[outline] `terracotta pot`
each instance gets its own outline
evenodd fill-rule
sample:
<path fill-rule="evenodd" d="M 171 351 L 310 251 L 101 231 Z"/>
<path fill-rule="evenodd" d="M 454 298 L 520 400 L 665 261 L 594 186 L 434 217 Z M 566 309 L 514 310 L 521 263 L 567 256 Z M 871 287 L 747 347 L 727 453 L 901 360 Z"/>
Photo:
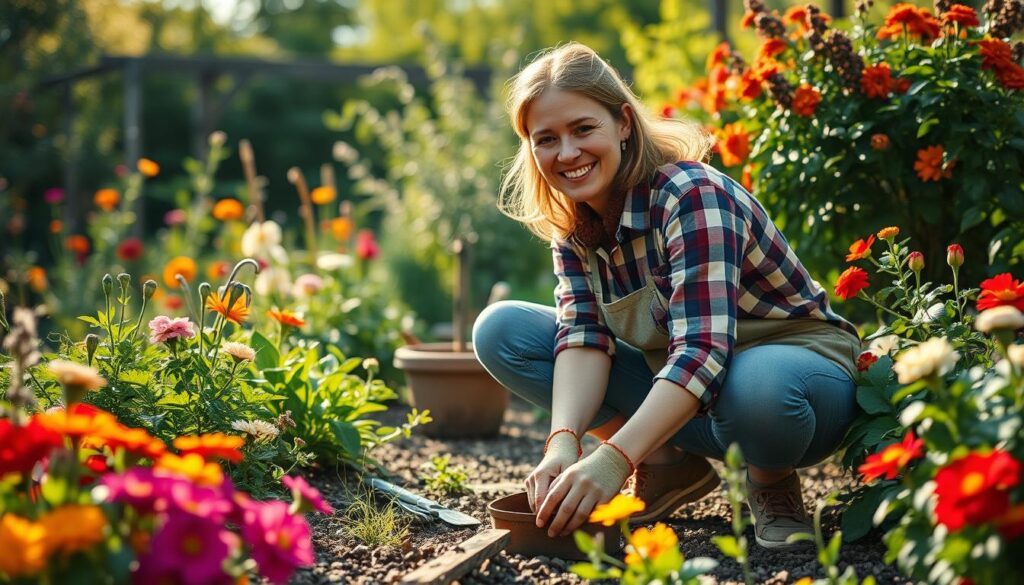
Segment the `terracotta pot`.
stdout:
<path fill-rule="evenodd" d="M 433 421 L 419 428 L 425 435 L 433 437 L 454 437 L 493 436 L 498 433 L 509 401 L 508 391 L 490 376 L 476 358 L 470 345 L 467 351 L 453 351 L 452 343 L 424 343 L 400 347 L 395 352 L 394 365 L 405 372 L 414 407 L 422 410 L 429 409 Z"/>
<path fill-rule="evenodd" d="M 579 550 L 572 535 L 552 538 L 547 535 L 547 527 L 539 528 L 535 524 L 536 516 L 530 509 L 526 492 L 520 492 L 515 494 L 499 498 L 489 503 L 487 507 L 494 528 L 510 530 L 511 540 L 505 552 L 534 556 L 542 555 L 572 560 L 587 560 L 586 555 Z M 595 537 L 601 534 L 606 554 L 616 555 L 621 549 L 621 534 L 618 526 L 606 527 L 602 525 L 586 523 L 579 529 Z"/>

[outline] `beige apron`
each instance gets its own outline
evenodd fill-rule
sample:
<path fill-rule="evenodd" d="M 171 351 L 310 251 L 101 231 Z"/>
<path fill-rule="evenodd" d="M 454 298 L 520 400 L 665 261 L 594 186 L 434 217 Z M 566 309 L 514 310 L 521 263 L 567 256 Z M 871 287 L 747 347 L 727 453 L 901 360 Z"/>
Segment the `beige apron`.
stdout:
<path fill-rule="evenodd" d="M 605 303 L 595 250 L 588 250 L 589 275 L 596 302 L 606 325 L 615 337 L 643 351 L 645 359 L 652 372 L 657 373 L 667 364 L 670 336 L 661 321 L 668 318 L 668 301 L 657 287 L 646 259 L 640 263 L 646 286 L 610 303 Z M 844 369 L 852 378 L 856 378 L 856 360 L 860 350 L 860 339 L 839 327 L 818 319 L 809 318 L 793 319 L 752 319 L 737 319 L 735 353 L 763 344 L 793 345 L 807 348 L 829 359 Z"/>

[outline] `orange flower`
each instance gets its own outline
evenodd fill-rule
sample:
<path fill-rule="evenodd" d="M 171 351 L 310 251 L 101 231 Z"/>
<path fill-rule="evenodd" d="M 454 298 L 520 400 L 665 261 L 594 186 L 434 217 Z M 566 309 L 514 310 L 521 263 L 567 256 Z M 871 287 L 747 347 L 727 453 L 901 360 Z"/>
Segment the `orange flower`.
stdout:
<path fill-rule="evenodd" d="M 230 321 L 240 325 L 242 321 L 248 318 L 250 312 L 248 307 L 245 303 L 245 296 L 241 294 L 229 308 L 228 303 L 230 299 L 230 293 L 226 291 L 221 295 L 216 293 L 208 295 L 206 303 L 206 308 L 220 314 Z"/>
<path fill-rule="evenodd" d="M 859 291 L 869 286 L 868 275 L 863 269 L 854 266 L 849 268 L 842 273 L 837 281 L 834 290 L 835 294 L 842 299 L 847 300 L 857 295 Z"/>
<path fill-rule="evenodd" d="M 272 309 L 267 314 L 284 326 L 302 327 L 306 323 L 298 313 L 285 309 L 280 311 Z"/>
<path fill-rule="evenodd" d="M 95 505 L 87 505 L 71 504 L 59 507 L 41 517 L 40 522 L 46 530 L 45 544 L 49 555 L 58 552 L 66 555 L 76 552 L 90 549 L 104 540 L 104 529 L 107 523 L 106 517 L 101 508 Z"/>
<path fill-rule="evenodd" d="M 668 526 L 659 522 L 651 530 L 645 527 L 639 528 L 631 534 L 627 547 L 628 554 L 625 559 L 625 563 L 631 566 L 641 563 L 645 560 L 652 561 L 665 552 L 678 547 L 678 538 L 675 532 Z"/>
<path fill-rule="evenodd" d="M 28 268 L 27 275 L 27 282 L 32 290 L 38 293 L 44 292 L 47 288 L 48 283 L 46 271 L 42 267 L 36 266 Z"/>
<path fill-rule="evenodd" d="M 890 241 L 900 234 L 900 228 L 895 226 L 890 226 L 882 229 L 877 232 L 877 235 L 879 239 Z"/>
<path fill-rule="evenodd" d="M 924 441 L 915 437 L 913 431 L 908 431 L 902 442 L 888 445 L 881 452 L 870 455 L 858 469 L 861 474 L 863 483 L 869 483 L 884 475 L 887 480 L 895 479 L 911 460 L 922 457 L 923 453 Z"/>
<path fill-rule="evenodd" d="M 1015 307 L 1019 310 L 1024 311 L 1024 283 L 1014 279 L 1011 273 L 1004 273 L 982 281 L 980 286 L 981 290 L 977 302 L 977 306 L 979 311 L 1006 305 Z"/>
<path fill-rule="evenodd" d="M 756 77 L 753 71 L 748 69 L 740 76 L 738 91 L 740 97 L 747 100 L 751 100 L 756 98 L 762 93 L 761 83 Z"/>
<path fill-rule="evenodd" d="M 184 302 L 182 297 L 175 295 L 166 295 L 163 299 L 163 303 L 164 307 L 170 311 L 176 311 L 180 309 L 184 306 Z M 156 291 L 161 293 L 164 291 Z"/>
<path fill-rule="evenodd" d="M 353 224 L 350 218 L 346 217 L 340 217 L 331 220 L 330 225 L 331 232 L 334 238 L 339 241 L 346 241 L 350 238 L 353 228 Z"/>
<path fill-rule="evenodd" d="M 98 449 L 105 446 L 115 453 L 119 449 L 154 460 L 158 458 L 166 452 L 166 444 L 162 441 L 151 436 L 146 430 L 139 428 L 132 428 L 119 424 L 107 426 L 101 433 L 84 438 L 82 444 L 84 448 Z"/>
<path fill-rule="evenodd" d="M 56 234 L 60 234 L 63 230 L 63 223 L 59 220 L 52 220 L 49 225 L 49 229 L 51 233 Z"/>
<path fill-rule="evenodd" d="M 792 102 L 792 111 L 796 114 L 802 116 L 809 117 L 814 115 L 815 111 L 821 100 L 821 96 L 819 92 L 809 84 L 802 84 L 795 90 Z"/>
<path fill-rule="evenodd" d="M 314 204 L 321 205 L 325 205 L 333 202 L 336 198 L 336 191 L 333 187 L 325 186 L 321 186 L 314 189 L 311 193 L 311 199 Z"/>
<path fill-rule="evenodd" d="M 42 524 L 16 515 L 11 512 L 0 516 L 0 548 L 3 552 L 0 556 L 0 572 L 9 578 L 30 575 L 41 571 L 47 565 L 46 538 L 46 529 Z"/>
<path fill-rule="evenodd" d="M 773 75 L 780 72 L 785 68 L 777 61 L 773 59 L 765 59 L 763 60 L 755 61 L 753 69 L 753 77 L 760 82 L 763 82 Z"/>
<path fill-rule="evenodd" d="M 111 211 L 117 206 L 120 201 L 120 194 L 116 189 L 108 188 L 97 190 L 94 196 L 94 202 L 98 207 L 107 212 Z"/>
<path fill-rule="evenodd" d="M 83 256 L 89 253 L 91 249 L 90 241 L 85 236 L 79 235 L 72 235 L 67 238 L 66 245 L 69 250 Z"/>
<path fill-rule="evenodd" d="M 218 220 L 224 222 L 238 220 L 244 218 L 245 209 L 241 202 L 233 198 L 226 198 L 218 201 L 214 206 L 212 213 L 213 217 Z"/>
<path fill-rule="evenodd" d="M 137 170 L 144 176 L 150 178 L 157 176 L 160 171 L 160 166 L 155 162 L 146 158 L 140 158 L 137 163 Z"/>
<path fill-rule="evenodd" d="M 200 455 L 196 453 L 190 453 L 180 456 L 170 453 L 166 453 L 159 458 L 154 465 L 154 469 L 157 475 L 175 475 L 190 479 L 200 486 L 219 486 L 223 481 L 223 472 L 220 466 L 214 462 L 208 462 Z"/>
<path fill-rule="evenodd" d="M 987 37 L 976 42 L 979 47 L 979 53 L 982 58 L 982 69 L 992 69 L 998 71 L 1008 67 L 1015 63 L 1013 58 L 1011 46 L 1003 40 L 989 37 Z"/>
<path fill-rule="evenodd" d="M 871 254 L 871 247 L 875 241 L 875 236 L 871 234 L 867 240 L 859 239 L 849 247 L 849 253 L 846 257 L 846 261 L 850 262 L 863 259 L 869 257 Z"/>
<path fill-rule="evenodd" d="M 927 9 L 917 7 L 904 3 L 899 3 L 892 7 L 885 20 L 885 25 L 878 31 L 877 38 L 884 39 L 899 37 L 905 31 L 910 35 L 920 37 L 923 42 L 929 42 L 933 39 L 938 37 L 941 30 L 941 23 L 933 17 Z"/>
<path fill-rule="evenodd" d="M 953 4 L 948 11 L 941 15 L 943 22 L 948 25 L 953 23 L 957 23 L 965 27 L 974 27 L 980 24 L 977 14 L 974 9 L 963 4 Z"/>
<path fill-rule="evenodd" d="M 231 264 L 226 261 L 222 260 L 220 261 L 216 261 L 210 264 L 207 269 L 207 275 L 211 281 L 217 280 L 227 275 L 231 269 Z"/>
<path fill-rule="evenodd" d="M 712 71 L 715 67 L 724 63 L 726 59 L 731 55 L 731 51 L 728 42 L 720 42 L 707 57 L 705 67 L 708 72 Z"/>
<path fill-rule="evenodd" d="M 785 51 L 787 45 L 786 42 L 778 38 L 769 38 L 763 43 L 759 49 L 757 57 L 757 61 L 771 59 Z"/>
<path fill-rule="evenodd" d="M 703 98 L 702 103 L 703 108 L 710 114 L 715 114 L 725 106 L 726 100 L 726 90 L 725 85 L 729 77 L 729 73 L 727 69 L 724 65 L 719 64 L 714 67 L 709 74 L 708 83 L 708 88 Z"/>
<path fill-rule="evenodd" d="M 109 436 L 111 432 L 119 426 L 115 417 L 107 412 L 83 403 L 76 403 L 69 410 L 59 410 L 37 414 L 33 417 L 40 425 L 54 432 L 73 439 L 79 439 L 89 436 Z"/>
<path fill-rule="evenodd" d="M 220 433 L 210 433 L 196 436 L 182 436 L 175 439 L 172 445 L 183 454 L 196 453 L 208 460 L 218 457 L 234 463 L 242 462 L 243 456 L 239 449 L 244 445 L 245 439 L 241 437 L 228 435 Z"/>
<path fill-rule="evenodd" d="M 741 28 L 751 28 L 757 15 L 754 12 L 747 10 L 743 16 L 740 24 Z"/>
<path fill-rule="evenodd" d="M 864 68 L 860 82 L 862 91 L 868 98 L 878 98 L 883 99 L 887 98 L 892 89 L 893 83 L 890 67 L 887 63 L 882 63 L 878 65 L 868 66 Z"/>
<path fill-rule="evenodd" d="M 889 137 L 886 134 L 878 133 L 871 136 L 870 144 L 873 150 L 878 151 L 884 151 L 889 149 L 891 145 Z"/>
<path fill-rule="evenodd" d="M 732 166 L 740 164 L 746 160 L 750 153 L 749 135 L 741 123 L 732 123 L 725 126 L 719 133 L 718 147 L 722 159 L 722 163 L 726 166 Z"/>
<path fill-rule="evenodd" d="M 163 278 L 164 282 L 169 288 L 176 289 L 181 286 L 175 277 L 180 274 L 186 281 L 191 283 L 195 279 L 197 272 L 197 267 L 194 260 L 185 256 L 179 256 L 170 260 L 165 267 L 163 273 Z"/>
<path fill-rule="evenodd" d="M 938 181 L 943 178 L 948 179 L 952 177 L 952 169 L 955 163 L 953 160 L 943 163 L 945 151 L 942 145 L 935 145 L 918 150 L 917 154 L 917 160 L 914 164 L 914 168 L 922 182 L 933 181 Z"/>
<path fill-rule="evenodd" d="M 753 166 L 749 163 L 744 165 L 742 170 L 741 177 L 741 184 L 748 192 L 752 192 L 753 183 L 752 174 Z"/>
<path fill-rule="evenodd" d="M 796 24 L 801 31 L 805 31 L 809 28 L 806 21 L 807 17 L 807 11 L 805 5 L 791 6 L 784 14 L 782 21 L 791 24 Z"/>

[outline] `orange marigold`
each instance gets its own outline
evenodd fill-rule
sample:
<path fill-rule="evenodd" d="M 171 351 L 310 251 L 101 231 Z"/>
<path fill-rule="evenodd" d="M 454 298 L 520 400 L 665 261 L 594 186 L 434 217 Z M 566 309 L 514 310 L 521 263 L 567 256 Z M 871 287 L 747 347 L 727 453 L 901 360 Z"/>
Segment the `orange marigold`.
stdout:
<path fill-rule="evenodd" d="M 334 238 L 339 241 L 347 241 L 351 236 L 353 228 L 353 224 L 351 219 L 347 217 L 340 217 L 331 220 L 330 225 L 331 232 Z"/>
<path fill-rule="evenodd" d="M 31 266 L 27 272 L 27 281 L 31 289 L 37 293 L 41 293 L 47 289 L 48 284 L 46 271 L 44 268 L 37 266 Z"/>
<path fill-rule="evenodd" d="M 753 69 L 753 76 L 758 82 L 763 82 L 773 75 L 782 71 L 784 68 L 781 63 L 773 59 L 765 59 L 761 60 L 755 61 Z"/>
<path fill-rule="evenodd" d="M 742 75 L 739 80 L 738 93 L 741 99 L 751 100 L 756 98 L 761 94 L 762 90 L 761 84 L 752 71 L 748 69 Z"/>
<path fill-rule="evenodd" d="M 773 58 L 783 52 L 784 52 L 787 46 L 786 42 L 778 38 L 769 38 L 763 43 L 759 49 L 757 59 L 759 61 Z"/>
<path fill-rule="evenodd" d="M 980 24 L 976 11 L 972 8 L 963 4 L 953 4 L 948 11 L 941 15 L 943 22 L 947 24 L 956 23 L 966 27 L 974 27 Z"/>
<path fill-rule="evenodd" d="M 907 34 L 920 37 L 922 41 L 929 42 L 933 39 L 938 37 L 941 30 L 941 23 L 926 9 L 903 3 L 899 3 L 892 7 L 885 20 L 885 24 L 877 34 L 877 38 L 884 39 L 899 37 L 906 31 Z"/>
<path fill-rule="evenodd" d="M 313 190 L 310 195 L 313 203 L 319 205 L 325 205 L 333 202 L 336 198 L 336 191 L 333 187 L 325 186 L 321 186 L 314 189 Z"/>
<path fill-rule="evenodd" d="M 54 234 L 60 234 L 63 230 L 63 223 L 59 220 L 52 220 L 49 225 L 50 232 Z"/>
<path fill-rule="evenodd" d="M 731 55 L 731 51 L 728 42 L 721 42 L 714 48 L 707 58 L 706 63 L 706 70 L 710 71 L 722 63 Z"/>
<path fill-rule="evenodd" d="M 877 232 L 878 238 L 889 241 L 893 240 L 900 232 L 900 228 L 896 226 L 890 226 L 882 229 Z"/>
<path fill-rule="evenodd" d="M 305 321 L 300 314 L 294 312 L 286 309 L 280 310 L 270 309 L 267 314 L 284 326 L 288 326 L 301 327 L 305 325 Z"/>
<path fill-rule="evenodd" d="M 892 90 L 893 82 L 891 75 L 891 69 L 887 63 L 882 63 L 878 65 L 868 66 L 864 68 L 860 82 L 863 93 L 870 98 L 887 98 Z"/>
<path fill-rule="evenodd" d="M 234 463 L 242 462 L 243 456 L 240 450 L 245 442 L 245 438 L 219 433 L 208 433 L 208 434 L 184 436 L 179 437 L 174 440 L 173 445 L 183 455 L 191 453 L 196 453 L 208 460 L 218 457 Z"/>
<path fill-rule="evenodd" d="M 82 235 L 70 235 L 66 241 L 66 247 L 71 251 L 77 254 L 82 255 L 88 254 L 91 250 L 91 246 L 88 238 Z"/>
<path fill-rule="evenodd" d="M 157 176 L 160 171 L 159 165 L 150 159 L 142 158 L 137 161 L 137 170 L 144 176 L 150 178 Z"/>
<path fill-rule="evenodd" d="M 935 145 L 918 150 L 917 154 L 917 159 L 914 164 L 914 168 L 921 180 L 925 182 L 930 181 L 938 181 L 941 179 L 948 179 L 952 177 L 952 169 L 955 163 L 953 160 L 943 163 L 945 152 L 942 145 Z"/>
<path fill-rule="evenodd" d="M 791 7 L 784 13 L 783 22 L 791 24 L 796 24 L 802 31 L 809 29 L 806 22 L 807 16 L 806 5 L 797 5 Z"/>
<path fill-rule="evenodd" d="M 753 26 L 756 15 L 754 12 L 747 10 L 743 16 L 740 23 L 741 28 L 750 28 Z"/>
<path fill-rule="evenodd" d="M 846 261 L 850 262 L 866 258 L 871 255 L 871 248 L 875 241 L 875 236 L 871 234 L 867 240 L 859 239 L 849 247 L 849 253 L 846 257 Z"/>
<path fill-rule="evenodd" d="M 718 149 L 722 159 L 722 163 L 726 166 L 734 166 L 740 164 L 746 160 L 749 155 L 750 149 L 750 139 L 748 133 L 741 123 L 732 123 L 723 127 L 719 133 L 718 140 Z"/>
<path fill-rule="evenodd" d="M 976 42 L 979 47 L 979 52 L 982 58 L 982 68 L 994 70 L 998 72 L 1015 64 L 1012 53 L 1012 49 L 1010 45 L 1001 39 L 987 37 Z"/>
<path fill-rule="evenodd" d="M 185 256 L 179 256 L 170 260 L 165 267 L 163 273 L 163 278 L 164 282 L 169 288 L 176 289 L 181 286 L 175 277 L 180 274 L 186 281 L 191 282 L 195 279 L 197 272 L 197 267 L 194 260 Z"/>
<path fill-rule="evenodd" d="M 214 206 L 212 213 L 213 217 L 218 220 L 223 222 L 239 220 L 244 217 L 245 209 L 242 203 L 236 199 L 232 198 L 225 198 L 217 202 Z"/>
<path fill-rule="evenodd" d="M 94 203 L 101 209 L 108 212 L 113 210 L 117 206 L 120 201 L 120 194 L 116 189 L 108 188 L 97 190 L 94 196 Z"/>
<path fill-rule="evenodd" d="M 798 87 L 794 93 L 792 103 L 792 111 L 796 114 L 801 116 L 810 117 L 814 115 L 817 107 L 821 101 L 821 95 L 815 88 L 808 84 L 803 84 Z"/>
<path fill-rule="evenodd" d="M 228 303 L 230 299 L 230 292 L 226 291 L 222 295 L 217 293 L 211 294 L 207 297 L 206 308 L 220 314 L 229 321 L 233 322 L 239 325 L 249 316 L 249 309 L 245 302 L 245 296 L 241 294 L 229 308 Z"/>
<path fill-rule="evenodd" d="M 216 462 L 208 462 L 200 455 L 196 453 L 190 453 L 180 456 L 170 453 L 165 453 L 155 462 L 154 469 L 156 475 L 174 475 L 190 479 L 198 485 L 211 487 L 220 486 L 223 482 L 223 470 Z"/>

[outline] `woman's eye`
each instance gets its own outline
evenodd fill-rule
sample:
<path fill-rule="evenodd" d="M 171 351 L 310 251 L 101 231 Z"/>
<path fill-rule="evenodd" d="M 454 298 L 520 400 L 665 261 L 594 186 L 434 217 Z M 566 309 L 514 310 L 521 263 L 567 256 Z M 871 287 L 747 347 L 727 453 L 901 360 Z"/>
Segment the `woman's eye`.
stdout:
<path fill-rule="evenodd" d="M 553 139 L 553 138 L 549 136 L 545 137 L 542 137 L 535 141 L 535 145 L 539 146 L 547 144 L 554 140 Z"/>
<path fill-rule="evenodd" d="M 578 127 L 577 128 L 577 132 L 580 134 L 584 134 L 588 133 L 594 129 L 594 126 L 588 125 L 582 125 Z"/>

